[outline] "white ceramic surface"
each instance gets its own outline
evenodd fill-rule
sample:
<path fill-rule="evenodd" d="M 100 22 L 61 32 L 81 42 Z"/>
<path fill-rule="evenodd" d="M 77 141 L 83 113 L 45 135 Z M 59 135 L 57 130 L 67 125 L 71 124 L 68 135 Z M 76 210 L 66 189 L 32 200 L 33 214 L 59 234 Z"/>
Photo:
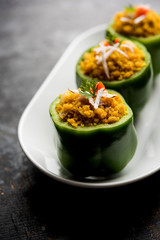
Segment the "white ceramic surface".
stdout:
<path fill-rule="evenodd" d="M 94 188 L 113 187 L 123 185 L 137 181 L 146 177 L 160 170 L 160 150 L 159 146 L 160 140 L 160 128 L 159 124 L 160 120 L 160 113 L 159 109 L 160 99 L 160 77 L 157 77 L 152 95 L 149 101 L 143 110 L 136 124 L 136 128 L 138 136 L 138 145 L 136 153 L 134 157 L 124 170 L 123 170 L 118 174 L 111 176 L 106 179 L 95 179 L 91 177 L 84 179 L 77 179 L 65 170 L 59 163 L 55 150 L 53 142 L 53 128 L 49 113 L 49 108 L 50 104 L 59 94 L 64 92 L 69 88 L 76 88 L 75 75 L 75 68 L 77 61 L 83 52 L 90 47 L 95 45 L 104 38 L 105 34 L 106 25 L 100 25 L 83 33 L 72 42 L 35 95 L 25 110 L 20 120 L 18 128 L 18 136 L 22 149 L 33 164 L 46 174 L 53 178 L 66 183 L 78 186 Z"/>

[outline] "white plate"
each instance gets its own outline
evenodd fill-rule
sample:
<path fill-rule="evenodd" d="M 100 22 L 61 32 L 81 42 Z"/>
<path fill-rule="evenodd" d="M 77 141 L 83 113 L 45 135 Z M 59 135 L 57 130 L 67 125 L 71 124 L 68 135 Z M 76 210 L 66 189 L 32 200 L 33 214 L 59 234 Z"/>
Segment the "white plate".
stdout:
<path fill-rule="evenodd" d="M 53 178 L 66 183 L 78 186 L 89 187 L 93 188 L 112 187 L 123 185 L 137 181 L 146 177 L 160 170 L 160 150 L 159 146 L 160 140 L 160 128 L 159 124 L 160 120 L 160 110 L 158 112 L 160 100 L 160 76 L 156 80 L 155 87 L 152 95 L 149 101 L 143 110 L 136 124 L 136 128 L 138 136 L 138 145 L 136 153 L 134 157 L 127 167 L 118 174 L 111 176 L 107 179 L 95 179 L 91 178 L 83 179 L 77 179 L 65 170 L 59 163 L 55 150 L 53 142 L 53 128 L 49 113 L 49 105 L 59 94 L 65 92 L 68 88 L 76 88 L 75 77 L 75 67 L 78 59 L 85 50 L 101 41 L 104 38 L 105 34 L 106 25 L 100 25 L 83 33 L 71 43 L 57 64 L 53 69 L 31 101 L 25 110 L 20 120 L 18 128 L 18 137 L 23 150 L 33 164 L 46 174 Z"/>

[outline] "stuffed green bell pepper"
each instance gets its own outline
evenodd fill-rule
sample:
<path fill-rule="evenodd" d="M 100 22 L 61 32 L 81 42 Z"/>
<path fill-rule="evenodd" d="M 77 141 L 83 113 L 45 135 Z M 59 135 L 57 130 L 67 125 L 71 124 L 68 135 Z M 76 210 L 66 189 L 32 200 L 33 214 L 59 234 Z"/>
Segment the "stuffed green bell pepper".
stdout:
<path fill-rule="evenodd" d="M 81 56 L 76 66 L 76 79 L 78 87 L 81 85 L 82 80 L 90 80 L 94 79 L 98 81 L 102 81 L 105 86 L 109 89 L 113 89 L 121 93 L 129 105 L 132 109 L 134 114 L 137 115 L 145 105 L 151 93 L 153 85 L 153 74 L 150 55 L 144 46 L 138 42 L 122 38 L 118 38 L 111 34 L 109 34 L 107 39 L 100 42 L 99 45 L 89 49 Z"/>
<path fill-rule="evenodd" d="M 151 55 L 154 73 L 155 77 L 159 72 L 160 74 L 160 64 L 159 66 L 160 58 L 160 17 L 155 11 L 150 9 L 147 5 L 143 5 L 133 6 L 132 5 L 128 7 L 125 7 L 124 11 L 120 12 L 118 12 L 115 16 L 113 21 L 109 26 L 107 30 L 111 33 L 113 34 L 122 35 L 138 41 L 145 45 Z"/>
<path fill-rule="evenodd" d="M 107 91 L 102 83 L 93 80 L 91 81 L 83 81 L 80 89 L 76 90 L 69 89 L 64 94 L 53 101 L 50 106 L 50 114 L 55 127 L 55 144 L 57 151 L 58 157 L 63 167 L 76 176 L 84 177 L 87 176 L 105 176 L 111 173 L 115 173 L 121 171 L 129 162 L 132 158 L 135 152 L 137 144 L 137 138 L 134 126 L 133 125 L 133 114 L 131 109 L 120 94 L 113 90 L 109 90 Z"/>

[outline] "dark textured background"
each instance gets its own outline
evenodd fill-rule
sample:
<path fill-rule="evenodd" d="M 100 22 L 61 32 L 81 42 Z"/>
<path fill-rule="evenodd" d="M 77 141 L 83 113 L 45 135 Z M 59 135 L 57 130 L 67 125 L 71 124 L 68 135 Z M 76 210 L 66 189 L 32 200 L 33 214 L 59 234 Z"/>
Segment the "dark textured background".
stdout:
<path fill-rule="evenodd" d="M 28 103 L 70 42 L 78 35 L 89 28 L 109 21 L 114 13 L 128 3 L 128 1 L 84 0 L 34 0 L 0 0 L 0 240 L 51 239 L 61 240 L 76 239 L 95 239 L 156 240 L 160 240 L 160 172 L 142 181 L 128 186 L 111 189 L 101 189 L 97 190 L 77 188 L 57 182 L 46 176 L 34 167 L 30 161 L 26 158 L 19 145 L 17 135 L 17 128 L 20 116 Z M 160 12 L 160 5 L 159 0 L 154 0 L 151 5 Z"/>

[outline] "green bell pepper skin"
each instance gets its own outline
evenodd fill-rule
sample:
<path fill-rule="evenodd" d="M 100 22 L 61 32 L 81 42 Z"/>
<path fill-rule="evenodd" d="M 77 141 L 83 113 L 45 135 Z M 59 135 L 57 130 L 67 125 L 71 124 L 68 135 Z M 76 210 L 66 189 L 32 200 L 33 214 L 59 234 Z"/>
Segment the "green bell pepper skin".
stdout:
<path fill-rule="evenodd" d="M 154 76 L 155 78 L 160 72 L 160 39 L 160 34 L 157 35 L 145 38 L 143 37 L 127 36 L 126 34 L 125 38 L 127 38 L 131 40 L 135 40 L 139 42 L 145 46 L 149 52 L 150 52 L 152 61 Z M 112 26 L 113 26 L 113 21 L 109 26 L 106 32 L 108 31 L 120 37 L 124 37 L 123 35 L 115 31 Z"/>
<path fill-rule="evenodd" d="M 152 91 L 153 85 L 153 73 L 151 61 L 151 57 L 150 55 L 144 46 L 138 42 L 134 41 L 133 41 L 143 52 L 145 56 L 145 58 L 146 66 L 144 67 L 138 72 L 133 75 L 129 78 L 115 81 L 100 80 L 96 79 L 98 81 L 102 81 L 102 82 L 108 90 L 109 89 L 113 89 L 121 93 L 131 108 L 132 108 L 134 115 L 138 115 L 142 108 L 144 107 L 148 100 Z M 80 58 L 76 66 L 76 81 L 79 88 L 83 79 L 90 80 L 93 79 L 82 73 L 80 65 L 80 61 L 84 59 L 83 58 L 84 52 L 83 54 Z M 85 52 L 89 52 L 92 50 L 90 49 Z"/>
<path fill-rule="evenodd" d="M 56 98 L 50 106 L 50 114 L 55 127 L 54 139 L 58 157 L 63 167 L 73 174 L 80 177 L 89 176 L 105 176 L 111 173 L 115 173 L 121 171 L 128 163 L 132 158 L 135 152 L 137 144 L 137 138 L 134 126 L 133 125 L 133 115 L 132 111 L 122 98 L 124 102 L 127 107 L 127 115 L 123 116 L 118 122 L 111 124 L 100 124 L 95 126 L 85 127 L 80 127 L 74 128 L 67 123 L 62 121 L 59 116 L 55 108 L 60 99 Z M 117 93 L 114 91 L 110 91 L 108 92 Z"/>

